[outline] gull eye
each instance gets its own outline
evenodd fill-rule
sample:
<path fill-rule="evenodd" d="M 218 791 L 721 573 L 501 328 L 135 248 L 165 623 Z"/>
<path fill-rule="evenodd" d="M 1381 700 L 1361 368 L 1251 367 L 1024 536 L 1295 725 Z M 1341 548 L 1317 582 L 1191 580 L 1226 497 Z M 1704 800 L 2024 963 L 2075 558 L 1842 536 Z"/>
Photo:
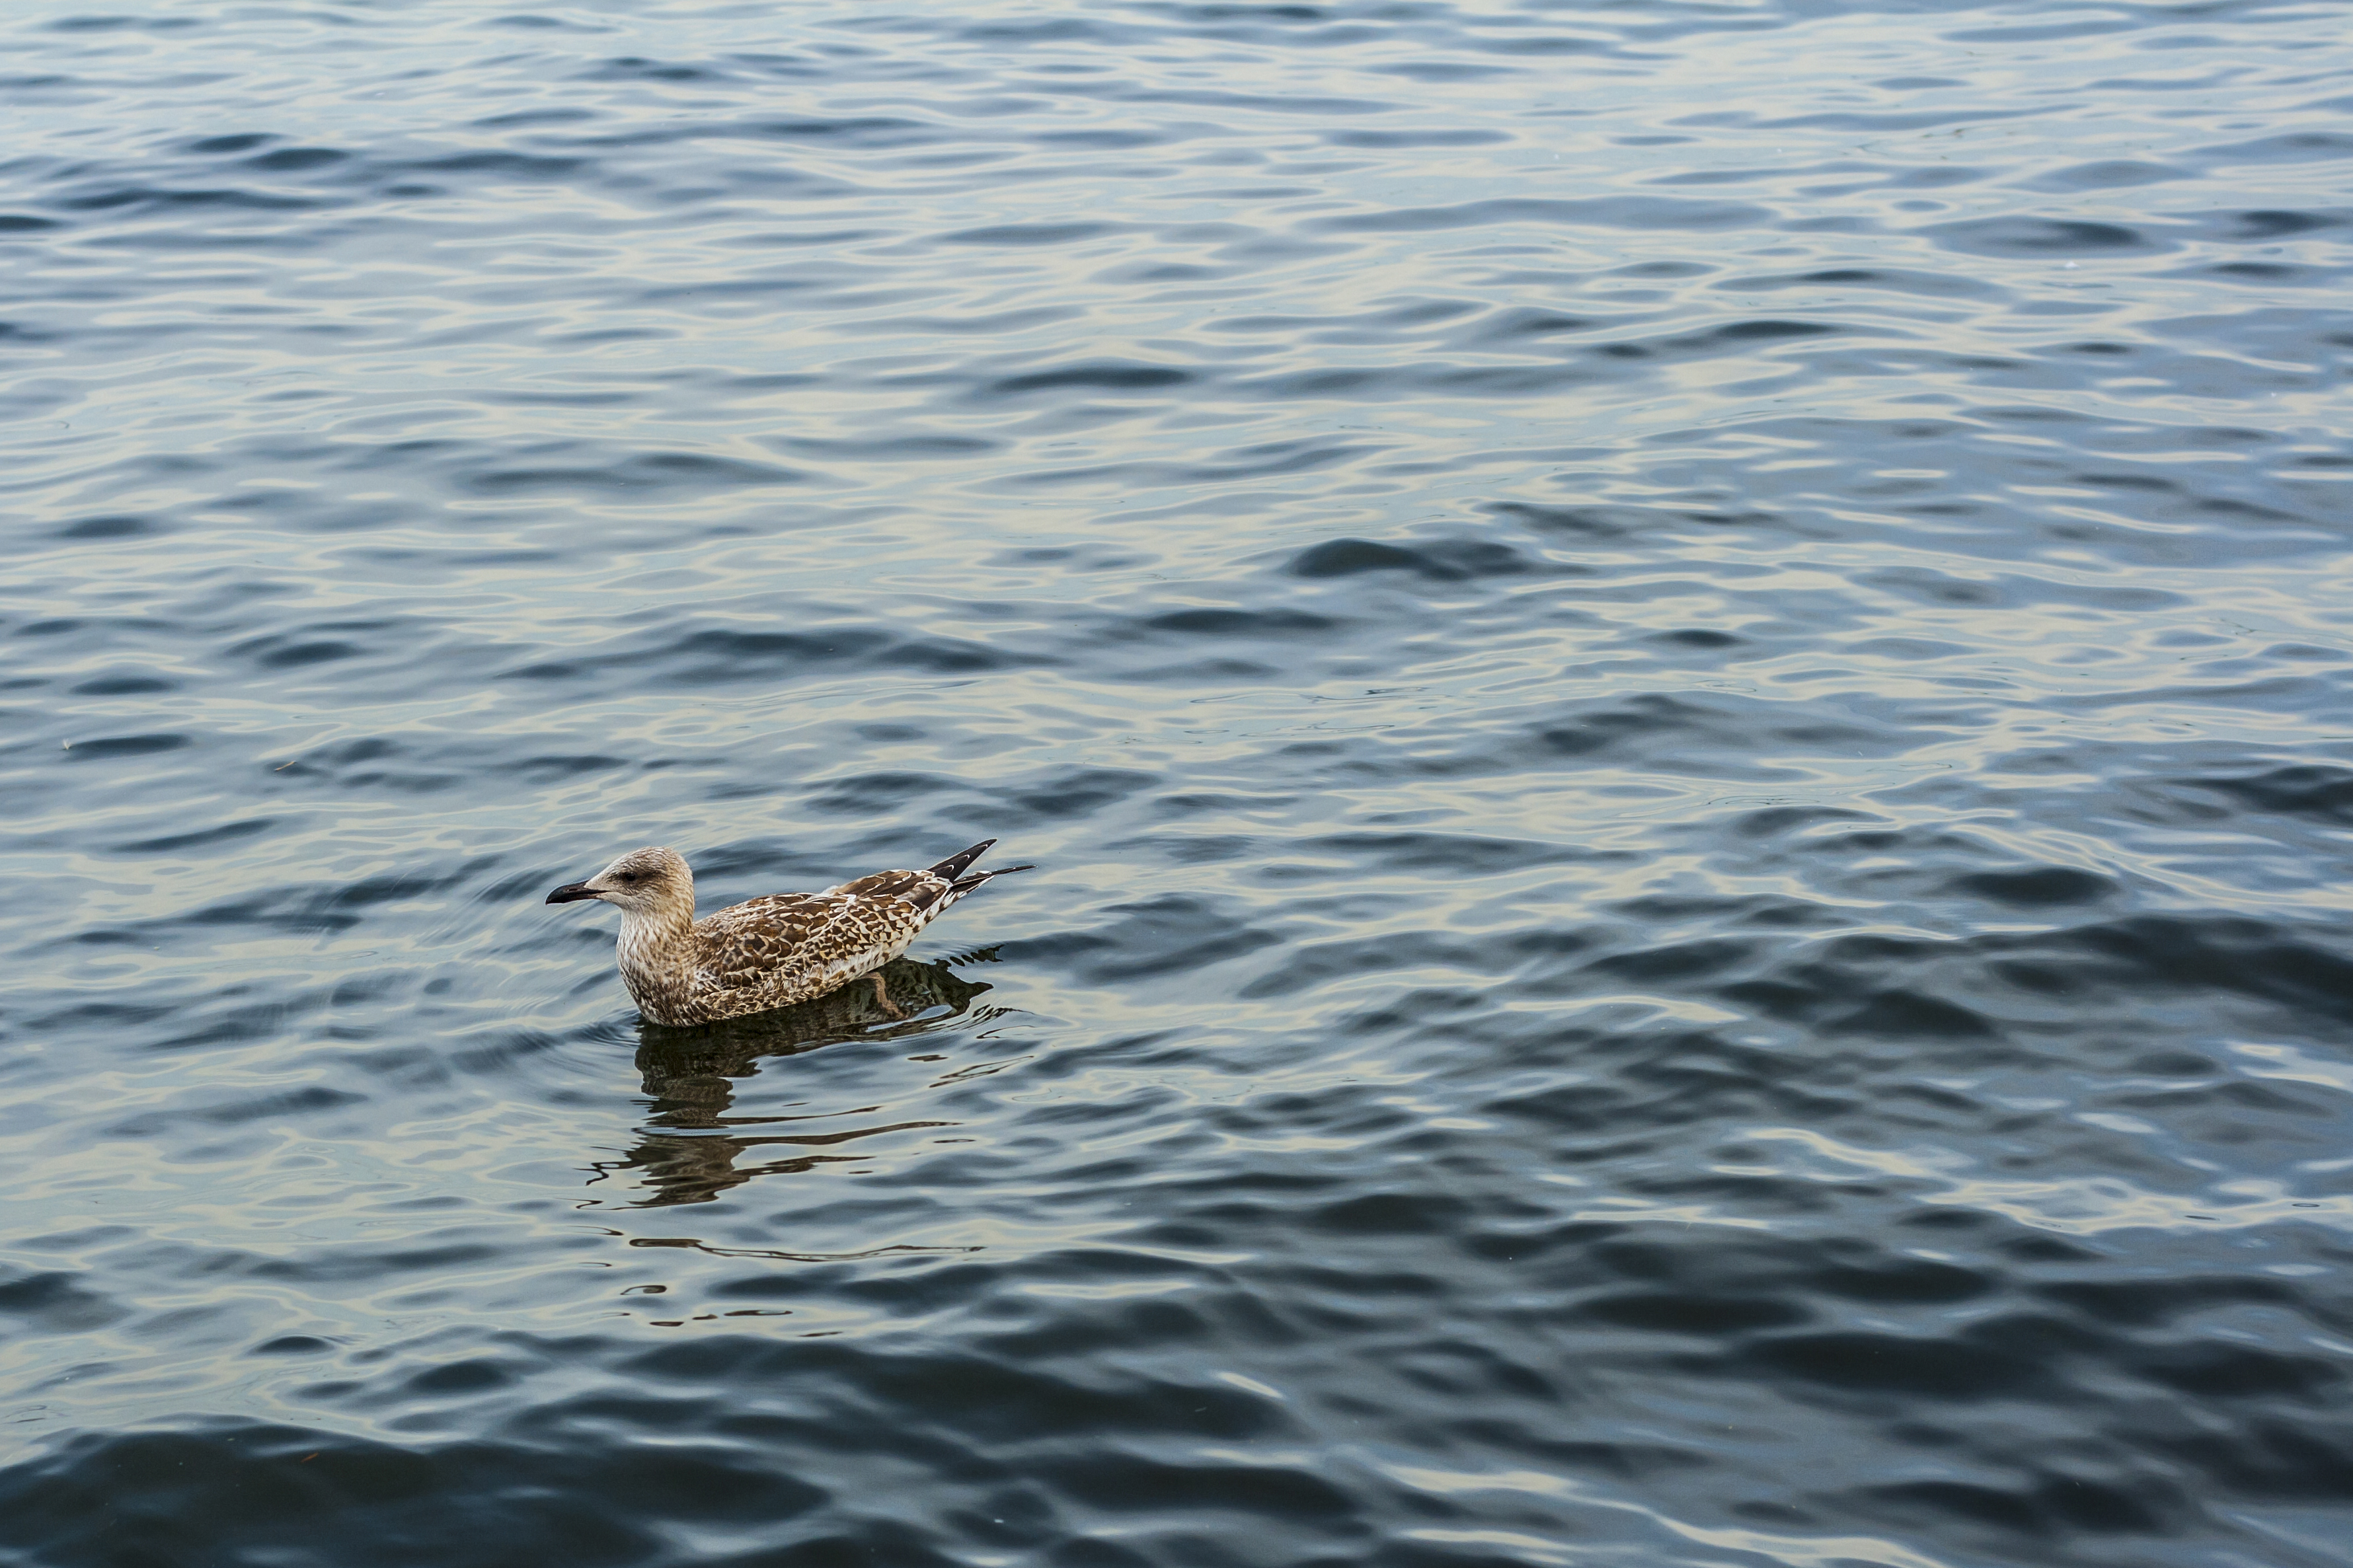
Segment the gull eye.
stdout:
<path fill-rule="evenodd" d="M 639 879 L 639 873 L 632 871 L 616 873 L 616 879 L 624 883 L 634 882 Z"/>

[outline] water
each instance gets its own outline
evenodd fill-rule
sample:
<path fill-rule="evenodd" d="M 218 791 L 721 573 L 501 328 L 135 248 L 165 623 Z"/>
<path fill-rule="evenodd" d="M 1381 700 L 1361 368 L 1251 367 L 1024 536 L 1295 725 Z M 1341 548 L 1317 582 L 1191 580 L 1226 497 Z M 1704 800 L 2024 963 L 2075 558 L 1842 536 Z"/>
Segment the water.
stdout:
<path fill-rule="evenodd" d="M 2304 1568 L 2352 1562 L 2353 904 L 2347 348 L 2353 53 L 2339 5 L 1165 4 L 125 5 L 25 0 L 7 19 L 1 198 L 8 994 L 0 1021 L 0 1563 L 18 1565 L 814 1564 Z M 893 971 L 902 1018 L 856 994 L 705 1037 L 640 1030 L 612 967 L 610 912 L 539 900 L 641 842 L 688 853 L 707 905 L 933 858 L 985 836 L 1043 868 L 968 900 Z"/>

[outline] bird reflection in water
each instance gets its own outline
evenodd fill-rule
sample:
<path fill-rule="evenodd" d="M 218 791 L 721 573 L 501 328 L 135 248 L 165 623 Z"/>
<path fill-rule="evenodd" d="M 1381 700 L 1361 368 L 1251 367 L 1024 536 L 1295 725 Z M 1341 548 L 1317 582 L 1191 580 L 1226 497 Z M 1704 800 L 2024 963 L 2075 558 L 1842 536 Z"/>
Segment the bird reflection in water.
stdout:
<path fill-rule="evenodd" d="M 861 1155 L 828 1152 L 860 1138 L 951 1123 L 920 1121 L 807 1133 L 743 1136 L 724 1129 L 834 1120 L 824 1116 L 729 1116 L 734 1080 L 758 1073 L 760 1058 L 798 1055 L 838 1041 L 903 1039 L 944 1027 L 963 1015 L 988 984 L 962 979 L 944 963 L 919 963 L 902 958 L 834 992 L 789 1007 L 686 1029 L 644 1024 L 636 1061 L 646 1094 L 653 1100 L 649 1128 L 623 1160 L 596 1163 L 599 1182 L 614 1172 L 632 1172 L 651 1193 L 627 1206 L 651 1207 L 712 1201 L 722 1192 L 759 1175 L 804 1172 L 822 1163 L 855 1161 Z M 765 1149 L 793 1153 L 740 1166 L 738 1161 Z"/>

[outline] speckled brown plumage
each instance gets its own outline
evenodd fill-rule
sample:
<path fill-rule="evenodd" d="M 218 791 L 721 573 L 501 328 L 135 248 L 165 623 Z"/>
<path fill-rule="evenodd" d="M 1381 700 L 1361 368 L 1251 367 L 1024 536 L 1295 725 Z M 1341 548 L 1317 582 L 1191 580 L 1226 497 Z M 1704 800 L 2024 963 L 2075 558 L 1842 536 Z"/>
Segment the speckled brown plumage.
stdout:
<path fill-rule="evenodd" d="M 884 870 L 812 893 L 787 893 L 748 900 L 696 921 L 692 871 L 675 851 L 657 847 L 630 851 L 586 881 L 565 886 L 547 895 L 549 904 L 598 899 L 624 911 L 617 954 L 623 978 L 645 1018 L 659 1025 L 686 1026 L 768 1011 L 815 997 L 876 971 L 903 952 L 917 933 L 958 900 L 993 877 L 1033 868 L 1019 865 L 965 877 L 965 871 L 995 840 L 986 840 L 924 870 Z"/>

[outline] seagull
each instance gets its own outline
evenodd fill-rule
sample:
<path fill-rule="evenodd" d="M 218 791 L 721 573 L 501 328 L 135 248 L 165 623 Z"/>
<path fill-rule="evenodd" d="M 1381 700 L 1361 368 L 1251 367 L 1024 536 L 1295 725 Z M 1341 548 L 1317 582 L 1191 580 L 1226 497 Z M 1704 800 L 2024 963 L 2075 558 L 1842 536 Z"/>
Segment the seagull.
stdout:
<path fill-rule="evenodd" d="M 776 1009 L 826 994 L 861 977 L 875 977 L 878 1004 L 893 1011 L 877 971 L 903 952 L 920 931 L 949 906 L 993 878 L 1035 868 L 1018 865 L 965 876 L 965 869 L 997 840 L 983 841 L 923 870 L 884 870 L 812 893 L 787 893 L 752 899 L 696 921 L 692 872 L 684 858 L 669 847 L 649 847 L 628 852 L 588 879 L 557 888 L 545 898 L 549 905 L 597 899 L 623 910 L 617 962 L 628 990 L 647 1021 L 665 1026 L 691 1026 Z"/>

